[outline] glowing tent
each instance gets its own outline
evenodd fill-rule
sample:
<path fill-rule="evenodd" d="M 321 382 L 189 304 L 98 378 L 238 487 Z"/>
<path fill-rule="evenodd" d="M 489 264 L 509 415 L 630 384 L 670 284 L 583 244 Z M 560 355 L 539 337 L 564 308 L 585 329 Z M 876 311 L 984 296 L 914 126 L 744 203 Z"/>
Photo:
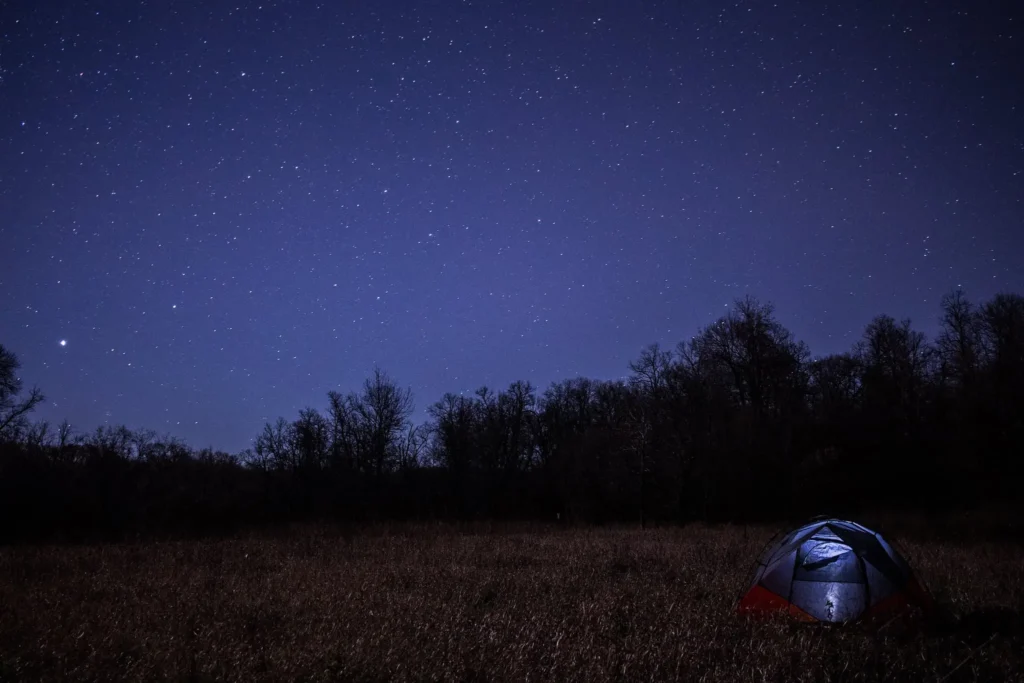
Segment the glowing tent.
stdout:
<path fill-rule="evenodd" d="M 917 580 L 905 559 L 879 534 L 859 524 L 836 519 L 818 519 L 789 532 L 768 547 L 759 558 L 752 584 L 739 602 L 738 611 L 742 613 L 760 613 L 783 612 L 804 621 L 837 623 L 870 618 L 889 618 L 914 606 L 926 608 L 932 603 L 930 597 Z"/>

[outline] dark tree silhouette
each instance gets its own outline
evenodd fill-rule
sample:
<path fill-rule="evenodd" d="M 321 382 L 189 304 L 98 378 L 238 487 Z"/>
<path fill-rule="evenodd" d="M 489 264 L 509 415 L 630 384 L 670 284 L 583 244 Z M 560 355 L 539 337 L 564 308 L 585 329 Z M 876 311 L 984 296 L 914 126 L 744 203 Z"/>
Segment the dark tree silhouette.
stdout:
<path fill-rule="evenodd" d="M 375 368 L 373 376 L 365 381 L 362 395 L 352 401 L 358 427 L 357 432 L 361 447 L 360 468 L 380 483 L 385 473 L 397 469 L 400 459 L 400 439 L 409 426 L 409 418 L 414 408 L 411 390 L 401 388 L 383 371 Z"/>
<path fill-rule="evenodd" d="M 984 350 L 984 334 L 983 319 L 960 289 L 944 296 L 941 302 L 942 314 L 941 321 L 942 329 L 936 341 L 936 348 L 943 380 L 947 383 L 961 389 L 971 387 L 976 381 Z"/>
<path fill-rule="evenodd" d="M 43 394 L 34 387 L 25 398 L 18 400 L 24 384 L 17 373 L 21 366 L 20 361 L 14 353 L 0 345 L 0 441 L 15 441 L 24 436 L 28 425 L 27 417 L 44 398 Z"/>
<path fill-rule="evenodd" d="M 1003 474 L 993 488 L 1004 495 L 1018 495 L 1021 477 L 1024 472 L 1024 463 L 1019 455 L 1024 439 L 1024 297 L 1014 294 L 999 294 L 981 307 L 983 338 L 982 344 L 987 363 L 984 409 L 987 444 L 985 470 Z"/>
<path fill-rule="evenodd" d="M 302 471 L 313 473 L 321 471 L 327 466 L 331 449 L 330 436 L 330 424 L 320 413 L 311 408 L 306 408 L 300 411 L 299 418 L 292 424 L 293 444 L 293 449 L 298 468 Z"/>
<path fill-rule="evenodd" d="M 16 356 L 0 347 L 0 526 L 3 540 L 152 533 L 219 533 L 249 525 L 316 519 L 351 521 L 388 518 L 520 518 L 648 525 L 691 520 L 749 520 L 895 507 L 929 510 L 1001 501 L 1017 507 L 1024 472 L 1024 308 L 1024 297 L 1005 293 L 976 306 L 957 289 L 940 302 L 940 332 L 932 344 L 908 322 L 878 315 L 850 352 L 815 358 L 776 318 L 771 306 L 750 298 L 739 300 L 725 315 L 670 351 L 649 345 L 630 363 L 627 381 L 600 381 L 582 377 L 555 382 L 539 393 L 527 382 L 514 382 L 499 392 L 484 387 L 469 397 L 448 393 L 428 408 L 426 424 L 412 425 L 413 395 L 377 369 L 356 393 L 329 392 L 325 412 L 310 408 L 266 424 L 248 449 L 239 455 L 199 450 L 149 430 L 105 425 L 85 434 L 27 419 L 42 397 L 36 389 L 23 399 Z"/>
<path fill-rule="evenodd" d="M 295 440 L 294 425 L 282 417 L 277 419 L 273 424 L 267 423 L 264 427 L 263 432 L 256 438 L 254 446 L 255 461 L 262 469 L 288 472 L 293 473 L 297 472 L 299 467 L 299 460 L 295 451 Z"/>

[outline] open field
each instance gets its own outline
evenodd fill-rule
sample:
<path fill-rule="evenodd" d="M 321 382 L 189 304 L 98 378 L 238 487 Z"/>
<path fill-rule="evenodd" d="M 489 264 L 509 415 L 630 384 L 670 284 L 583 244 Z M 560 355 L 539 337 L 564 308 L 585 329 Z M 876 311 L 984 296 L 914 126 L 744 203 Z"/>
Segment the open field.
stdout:
<path fill-rule="evenodd" d="M 1012 542 L 901 541 L 901 546 L 921 577 L 963 619 L 941 631 L 882 638 L 853 629 L 800 628 L 785 622 L 753 622 L 733 616 L 731 609 L 770 530 L 698 527 L 657 530 L 509 530 L 492 533 L 410 525 L 347 535 L 312 529 L 282 535 L 221 540 L 114 545 L 0 548 L 0 680 L 278 680 L 739 681 L 976 681 L 1024 680 L 1024 548 Z"/>

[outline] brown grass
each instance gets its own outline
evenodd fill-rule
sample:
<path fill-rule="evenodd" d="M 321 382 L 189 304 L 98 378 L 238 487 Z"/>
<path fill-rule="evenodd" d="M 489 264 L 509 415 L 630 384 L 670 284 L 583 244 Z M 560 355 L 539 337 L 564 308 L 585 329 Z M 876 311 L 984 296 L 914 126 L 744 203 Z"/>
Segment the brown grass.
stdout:
<path fill-rule="evenodd" d="M 970 681 L 1023 680 L 1024 649 L 1019 616 L 1024 608 L 1024 552 L 1013 544 L 902 543 L 919 575 L 965 618 L 943 632 L 884 638 L 857 630 L 798 627 L 784 621 L 758 622 L 736 617 L 731 611 L 768 530 L 695 527 L 671 530 L 510 530 L 492 533 L 421 527 L 400 527 L 344 536 L 310 528 L 288 535 L 215 541 L 0 549 L 0 678 L 12 680 L 283 680 L 734 681 Z"/>

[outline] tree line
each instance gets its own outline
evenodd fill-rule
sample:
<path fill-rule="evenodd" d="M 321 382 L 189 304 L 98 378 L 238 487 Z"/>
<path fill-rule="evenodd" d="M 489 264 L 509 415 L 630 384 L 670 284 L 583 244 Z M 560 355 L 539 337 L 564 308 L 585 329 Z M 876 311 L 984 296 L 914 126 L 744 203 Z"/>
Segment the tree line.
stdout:
<path fill-rule="evenodd" d="M 327 394 L 327 410 L 304 409 L 294 418 L 267 423 L 247 450 L 234 454 L 198 449 L 151 431 L 105 426 L 87 434 L 29 419 L 43 396 L 37 389 L 23 395 L 16 355 L 0 346 L 0 505 L 3 540 L 231 531 L 246 526 L 316 519 L 354 522 L 387 519 L 533 519 L 596 523 L 631 522 L 644 525 L 699 520 L 764 520 L 822 512 L 841 514 L 871 508 L 941 509 L 999 499 L 1015 502 L 1024 476 L 1024 297 L 1004 293 L 978 305 L 957 290 L 941 299 L 941 332 L 930 341 L 907 321 L 878 315 L 850 351 L 817 358 L 779 322 L 771 305 L 749 298 L 737 301 L 729 313 L 671 349 L 650 345 L 630 364 L 628 380 L 573 378 L 554 383 L 542 391 L 520 380 L 501 390 L 484 387 L 471 395 L 448 393 L 429 406 L 427 422 L 413 425 L 413 395 L 377 368 L 357 392 Z"/>

